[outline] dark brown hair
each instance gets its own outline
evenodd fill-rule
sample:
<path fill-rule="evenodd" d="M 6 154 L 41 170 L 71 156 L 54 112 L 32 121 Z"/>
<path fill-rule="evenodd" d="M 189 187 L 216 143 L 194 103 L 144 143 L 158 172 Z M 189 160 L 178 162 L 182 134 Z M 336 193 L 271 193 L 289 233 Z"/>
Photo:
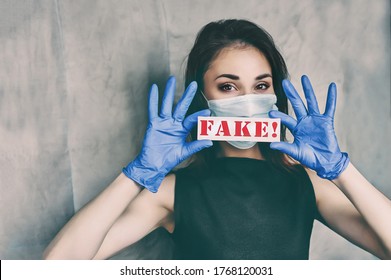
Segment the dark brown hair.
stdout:
<path fill-rule="evenodd" d="M 282 80 L 288 78 L 288 71 L 284 60 L 280 53 L 277 49 L 271 36 L 268 32 L 255 24 L 246 20 L 241 20 L 231 19 L 212 22 L 203 27 L 198 34 L 194 44 L 188 56 L 185 78 L 185 83 L 186 87 L 193 81 L 198 82 L 198 89 L 196 94 L 188 111 L 188 115 L 200 110 L 208 108 L 206 101 L 200 93 L 204 89 L 203 78 L 205 73 L 213 61 L 224 48 L 237 46 L 242 47 L 251 46 L 256 48 L 261 51 L 268 61 L 272 69 L 273 85 L 277 99 L 277 106 L 279 111 L 287 113 L 288 109 L 287 100 L 286 96 L 282 88 Z M 263 157 L 277 167 L 287 170 L 291 170 L 291 165 L 288 159 L 283 153 L 269 148 L 269 143 L 258 143 Z M 200 166 L 207 167 L 211 160 L 216 158 L 219 145 L 213 145 L 211 148 L 205 149 L 193 157 L 193 166 Z M 285 141 L 285 134 L 286 128 L 281 125 L 281 141 Z M 197 139 L 197 130 L 195 127 L 191 132 L 191 139 Z"/>

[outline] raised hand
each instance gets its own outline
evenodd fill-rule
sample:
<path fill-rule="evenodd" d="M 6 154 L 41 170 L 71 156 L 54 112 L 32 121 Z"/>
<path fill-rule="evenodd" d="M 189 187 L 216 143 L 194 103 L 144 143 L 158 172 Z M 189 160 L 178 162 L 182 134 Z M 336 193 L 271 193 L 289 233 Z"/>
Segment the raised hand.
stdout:
<path fill-rule="evenodd" d="M 198 140 L 191 142 L 187 142 L 186 138 L 197 121 L 197 116 L 210 116 L 210 111 L 208 109 L 197 112 L 185 118 L 186 113 L 195 94 L 197 89 L 197 82 L 192 82 L 187 88 L 178 103 L 173 114 L 172 109 L 174 100 L 176 80 L 171 76 L 166 85 L 160 113 L 158 111 L 158 89 L 156 85 L 152 85 L 149 95 L 149 122 L 141 151 L 134 161 L 130 162 L 123 170 L 124 174 L 152 192 L 156 192 L 164 178 L 175 166 L 193 154 L 207 147 L 212 146 L 212 141 L 208 140 Z"/>
<path fill-rule="evenodd" d="M 334 129 L 334 116 L 336 105 L 336 99 L 337 93 L 335 84 L 331 83 L 328 89 L 328 93 L 326 106 L 324 114 L 320 114 L 316 98 L 310 82 L 307 76 L 302 76 L 301 81 L 307 103 L 307 109 L 306 107 L 292 84 L 287 80 L 283 80 L 283 88 L 294 110 L 297 120 L 279 111 L 270 111 L 269 116 L 275 118 L 281 118 L 281 122 L 290 130 L 294 137 L 294 143 L 279 142 L 271 143 L 270 147 L 285 153 L 309 168 L 313 169 L 320 177 L 331 180 L 337 178 L 345 169 L 349 162 L 348 154 L 340 151 Z"/>

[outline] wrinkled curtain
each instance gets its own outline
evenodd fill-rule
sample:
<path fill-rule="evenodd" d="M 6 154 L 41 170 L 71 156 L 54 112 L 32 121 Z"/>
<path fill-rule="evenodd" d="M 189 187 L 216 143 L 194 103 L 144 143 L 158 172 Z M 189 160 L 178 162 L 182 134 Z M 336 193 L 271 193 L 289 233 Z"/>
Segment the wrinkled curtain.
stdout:
<path fill-rule="evenodd" d="M 382 191 L 390 197 L 390 93 L 390 16 L 388 0 L 376 1 L 287 1 L 283 0 L 211 1 L 154 0 L 138 1 L 72 1 L 50 0 L 24 1 L 2 0 L 0 4 L 0 259 L 40 259 L 44 248 L 73 214 L 108 185 L 137 153 L 140 147 L 147 119 L 146 109 L 148 87 L 155 82 L 162 88 L 169 74 L 178 76 L 178 97 L 182 88 L 184 61 L 198 31 L 207 22 L 223 18 L 246 18 L 262 26 L 271 33 L 285 58 L 294 84 L 299 85 L 300 76 L 305 73 L 311 78 L 321 106 L 325 105 L 327 86 L 332 81 L 337 83 L 339 94 L 335 125 L 341 147 L 348 152 L 355 165 Z M 369 259 L 373 257 L 345 241 L 320 224 L 315 222 L 311 248 L 311 259 Z M 172 258 L 173 248 L 168 232 L 158 229 L 114 258 L 147 259 Z"/>

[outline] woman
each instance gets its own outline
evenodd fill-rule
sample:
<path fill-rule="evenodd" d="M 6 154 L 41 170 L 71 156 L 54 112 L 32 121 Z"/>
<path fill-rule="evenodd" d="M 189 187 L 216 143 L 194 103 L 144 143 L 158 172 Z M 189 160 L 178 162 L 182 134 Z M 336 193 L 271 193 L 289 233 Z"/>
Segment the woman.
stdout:
<path fill-rule="evenodd" d="M 189 55 L 186 76 L 186 91 L 172 113 L 175 87 L 175 80 L 172 76 L 167 83 L 160 112 L 158 109 L 158 90 L 155 84 L 150 90 L 149 111 L 149 122 L 141 152 L 105 190 L 76 214 L 63 228 L 45 251 L 44 257 L 48 259 L 104 259 L 139 240 L 159 226 L 171 232 L 180 254 L 177 258 L 194 259 L 307 259 L 313 220 L 318 219 L 347 239 L 380 258 L 391 259 L 391 202 L 367 181 L 349 161 L 348 155 L 339 150 L 333 127 L 333 118 L 336 100 L 336 85 L 330 84 L 325 114 L 320 114 L 315 96 L 308 78 L 303 75 L 302 82 L 308 108 L 303 103 L 292 84 L 288 81 L 285 63 L 267 32 L 250 22 L 242 20 L 227 20 L 209 23 L 201 30 Z M 295 138 L 293 143 L 258 144 L 249 142 L 212 142 L 208 140 L 187 141 L 190 130 L 194 140 L 194 129 L 198 116 L 210 116 L 262 116 L 279 117 Z M 188 167 L 169 173 L 179 164 L 194 154 Z M 287 116 L 287 95 L 298 119 Z M 282 128 L 281 141 L 286 137 Z"/>

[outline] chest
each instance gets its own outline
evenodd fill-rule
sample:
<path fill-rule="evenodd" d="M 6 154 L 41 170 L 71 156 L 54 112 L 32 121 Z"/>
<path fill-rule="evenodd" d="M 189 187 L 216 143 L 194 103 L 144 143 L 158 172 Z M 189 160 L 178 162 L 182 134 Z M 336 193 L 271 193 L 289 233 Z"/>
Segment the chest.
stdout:
<path fill-rule="evenodd" d="M 180 195 L 182 202 L 177 203 L 181 206 L 176 221 L 176 233 L 186 234 L 186 244 L 181 245 L 194 254 L 203 258 L 259 259 L 272 257 L 276 259 L 306 258 L 308 250 L 313 221 L 313 198 L 311 192 L 292 182 L 275 178 L 260 178 L 256 176 L 241 178 L 237 176 L 217 176 L 206 180 L 201 180 L 192 183 L 193 185 Z M 281 256 L 274 252 L 284 252 Z"/>

